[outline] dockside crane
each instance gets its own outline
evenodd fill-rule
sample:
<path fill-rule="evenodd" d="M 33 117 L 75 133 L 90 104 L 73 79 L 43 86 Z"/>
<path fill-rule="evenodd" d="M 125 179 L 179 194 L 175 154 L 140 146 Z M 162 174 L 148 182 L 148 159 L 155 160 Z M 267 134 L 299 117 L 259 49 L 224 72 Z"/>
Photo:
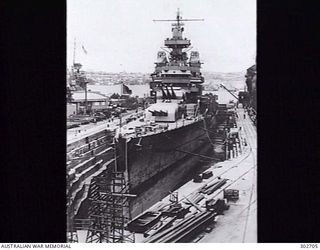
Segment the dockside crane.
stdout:
<path fill-rule="evenodd" d="M 226 90 L 235 98 L 239 101 L 239 97 L 238 97 L 234 94 L 226 87 L 222 84 L 220 84 L 220 87 L 224 88 Z"/>
<path fill-rule="evenodd" d="M 224 88 L 227 91 L 239 102 L 237 103 L 240 103 L 246 107 L 248 106 L 248 92 L 242 91 L 239 92 L 238 96 L 237 96 L 233 93 L 225 86 L 222 84 L 220 84 L 220 87 Z"/>

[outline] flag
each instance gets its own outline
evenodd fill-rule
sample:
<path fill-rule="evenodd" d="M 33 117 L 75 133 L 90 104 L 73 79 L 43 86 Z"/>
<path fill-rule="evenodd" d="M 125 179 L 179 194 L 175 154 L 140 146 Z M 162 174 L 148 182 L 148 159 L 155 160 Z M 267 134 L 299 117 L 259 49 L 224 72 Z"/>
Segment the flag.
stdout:
<path fill-rule="evenodd" d="M 123 85 L 123 95 L 128 95 L 132 94 L 132 90 L 128 89 L 130 88 L 124 84 Z"/>
<path fill-rule="evenodd" d="M 83 45 L 82 44 L 82 49 L 85 54 L 87 54 L 87 52 Z"/>

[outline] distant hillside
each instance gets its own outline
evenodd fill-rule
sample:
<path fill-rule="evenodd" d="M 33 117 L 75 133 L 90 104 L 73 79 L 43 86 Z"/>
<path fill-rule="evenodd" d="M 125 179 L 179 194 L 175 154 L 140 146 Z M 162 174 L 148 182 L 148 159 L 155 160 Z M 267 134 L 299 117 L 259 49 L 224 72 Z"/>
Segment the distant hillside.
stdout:
<path fill-rule="evenodd" d="M 241 90 L 239 89 L 244 89 L 245 85 L 245 71 L 241 72 L 231 72 L 227 73 L 221 72 L 204 72 L 202 73 L 205 79 L 205 83 L 204 86 L 206 90 L 211 90 L 216 89 L 218 88 L 220 84 L 224 84 L 227 88 L 232 89 L 236 89 Z"/>
<path fill-rule="evenodd" d="M 128 85 L 143 85 L 149 83 L 150 79 L 150 78 L 149 74 L 138 73 L 140 72 L 134 73 L 120 72 L 120 73 L 100 72 L 102 71 L 97 72 L 91 71 L 86 71 L 86 75 L 89 80 L 91 80 L 90 83 L 92 83 L 100 85 L 113 85 L 122 83 L 122 82 Z"/>

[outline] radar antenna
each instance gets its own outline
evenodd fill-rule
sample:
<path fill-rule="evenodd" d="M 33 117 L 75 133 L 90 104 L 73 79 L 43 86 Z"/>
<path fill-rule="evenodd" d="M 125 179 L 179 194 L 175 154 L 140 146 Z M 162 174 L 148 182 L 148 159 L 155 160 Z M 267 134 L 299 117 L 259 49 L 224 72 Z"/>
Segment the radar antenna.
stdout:
<path fill-rule="evenodd" d="M 183 24 L 179 22 L 184 21 L 204 21 L 204 19 L 200 19 L 196 18 L 192 19 L 182 19 L 182 16 L 180 15 L 180 11 L 178 7 L 176 19 L 157 19 L 152 21 L 157 22 L 167 21 L 172 22 L 172 21 L 175 22 L 175 21 L 177 22 L 176 25 L 178 26 L 182 26 Z"/>

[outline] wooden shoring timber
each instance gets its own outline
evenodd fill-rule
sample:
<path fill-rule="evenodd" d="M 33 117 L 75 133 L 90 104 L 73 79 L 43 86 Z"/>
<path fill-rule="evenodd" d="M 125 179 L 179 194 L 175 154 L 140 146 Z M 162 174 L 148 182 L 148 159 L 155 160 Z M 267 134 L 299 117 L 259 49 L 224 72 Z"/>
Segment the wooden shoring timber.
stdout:
<path fill-rule="evenodd" d="M 166 235 L 161 239 L 157 242 L 162 243 L 177 242 L 183 239 L 187 236 L 192 233 L 210 219 L 212 219 L 216 214 L 217 213 L 206 212 L 202 212 L 197 214 L 196 214 L 193 220 L 187 221 L 189 222 L 184 223 L 183 227 L 178 228 L 174 228 L 176 229 L 172 231 L 172 233 Z"/>
<path fill-rule="evenodd" d="M 182 220 L 176 224 L 174 226 L 167 229 L 158 234 L 155 235 L 147 239 L 145 242 L 152 243 L 157 242 L 163 237 L 171 233 L 172 233 L 173 230 L 176 230 L 184 226 L 185 224 L 186 223 L 194 219 L 195 218 L 195 214 L 193 214 Z"/>

